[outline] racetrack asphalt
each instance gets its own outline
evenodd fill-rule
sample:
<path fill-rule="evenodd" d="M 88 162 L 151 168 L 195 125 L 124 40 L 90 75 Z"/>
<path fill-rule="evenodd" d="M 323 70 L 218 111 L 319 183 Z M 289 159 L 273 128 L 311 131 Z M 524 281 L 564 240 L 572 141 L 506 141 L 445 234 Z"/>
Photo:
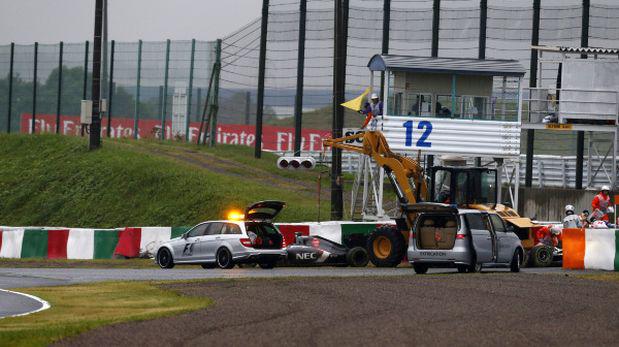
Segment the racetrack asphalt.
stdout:
<path fill-rule="evenodd" d="M 45 305 L 41 302 L 31 297 L 25 296 L 18 293 L 7 291 L 0 291 L 0 318 L 3 318 L 11 316 L 20 315 L 36 311 L 42 308 Z"/>
<path fill-rule="evenodd" d="M 214 304 L 206 309 L 177 316 L 139 322 L 123 323 L 99 328 L 59 343 L 66 346 L 83 345 L 292 345 L 328 346 L 377 345 L 389 346 L 418 345 L 484 346 L 525 345 L 563 346 L 568 345 L 616 345 L 619 340 L 619 322 L 616 309 L 619 305 L 619 283 L 582 279 L 569 275 L 523 273 L 517 274 L 499 271 L 477 274 L 444 273 L 431 275 L 354 277 L 341 278 L 325 277 L 302 278 L 240 279 L 166 284 L 161 285 L 189 296 L 205 296 L 214 300 Z"/>
<path fill-rule="evenodd" d="M 213 269 L 205 270 L 198 266 L 179 266 L 173 269 L 161 269 L 154 267 L 150 269 L 110 269 L 88 268 L 0 268 L 0 288 L 7 289 L 40 286 L 47 286 L 115 280 L 177 280 L 210 279 L 259 278 L 304 277 L 340 277 L 363 276 L 409 276 L 414 275 L 414 271 L 411 267 L 383 268 L 366 267 L 362 268 L 314 267 L 280 267 L 269 270 L 265 270 L 258 268 L 236 268 L 228 270 Z M 521 271 L 528 273 L 561 273 L 566 272 L 558 267 L 549 267 L 547 268 L 526 268 Z M 454 273 L 456 269 L 430 269 L 429 273 Z M 487 272 L 509 272 L 508 269 L 498 268 L 496 269 L 483 269 Z"/>
<path fill-rule="evenodd" d="M 305 277 L 313 278 L 326 277 L 373 277 L 396 276 L 414 276 L 413 268 L 374 268 L 370 267 L 362 268 L 312 267 L 297 268 L 287 267 L 265 270 L 258 268 L 237 268 L 229 270 L 210 269 L 206 270 L 196 266 L 180 266 L 173 269 L 165 270 L 153 267 L 152 269 L 102 269 L 72 268 L 0 268 L 0 288 L 4 289 L 43 286 L 53 286 L 115 280 L 179 280 L 212 279 L 272 278 Z M 10 298 L 0 296 L 0 317 L 8 316 L 13 314 L 33 311 L 32 307 L 39 304 L 30 300 L 14 296 Z M 560 273 L 564 271 L 560 268 L 531 268 L 522 270 L 529 273 Z M 454 269 L 431 269 L 429 273 L 454 273 Z M 487 269 L 491 272 L 507 272 L 507 269 Z"/>

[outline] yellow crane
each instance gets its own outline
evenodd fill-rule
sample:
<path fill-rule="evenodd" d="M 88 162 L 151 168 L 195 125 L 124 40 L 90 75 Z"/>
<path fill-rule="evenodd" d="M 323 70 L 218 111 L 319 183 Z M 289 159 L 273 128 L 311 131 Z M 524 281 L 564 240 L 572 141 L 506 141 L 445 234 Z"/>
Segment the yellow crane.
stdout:
<path fill-rule="evenodd" d="M 359 153 L 369 156 L 384 170 L 392 185 L 400 203 L 401 216 L 396 219 L 397 227 L 383 226 L 376 229 L 368 236 L 367 245 L 368 254 L 373 264 L 379 267 L 390 267 L 399 265 L 404 257 L 408 243 L 409 233 L 412 229 L 416 214 L 410 206 L 418 202 L 429 201 L 457 204 L 458 206 L 486 211 L 494 211 L 505 220 L 516 227 L 525 230 L 525 234 L 530 234 L 531 220 L 520 217 L 513 209 L 497 203 L 497 198 L 496 170 L 484 168 L 456 166 L 431 168 L 430 176 L 424 174 L 423 168 L 417 160 L 392 152 L 383 134 L 379 131 L 369 131 L 334 139 L 325 139 L 322 144 L 325 148 L 330 147 Z M 494 190 L 487 189 L 493 184 L 487 182 L 494 177 Z M 350 144 L 355 140 L 362 139 L 362 145 Z M 464 182 L 457 177 L 465 177 Z M 428 183 L 432 185 L 428 190 Z"/>

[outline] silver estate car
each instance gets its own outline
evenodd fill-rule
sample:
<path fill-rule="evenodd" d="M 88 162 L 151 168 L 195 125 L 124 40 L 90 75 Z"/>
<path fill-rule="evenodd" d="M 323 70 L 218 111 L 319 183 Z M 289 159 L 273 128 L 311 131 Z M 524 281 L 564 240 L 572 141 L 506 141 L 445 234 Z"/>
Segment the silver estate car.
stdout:
<path fill-rule="evenodd" d="M 420 203 L 407 206 L 407 211 L 418 213 L 409 240 L 407 256 L 416 273 L 423 274 L 431 267 L 456 267 L 459 272 L 480 272 L 482 267 L 510 267 L 512 272 L 519 272 L 523 258 L 523 249 L 520 241 L 516 234 L 503 221 L 497 214 L 493 213 L 470 209 L 460 209 L 450 205 L 435 203 Z"/>
<path fill-rule="evenodd" d="M 231 220 L 208 221 L 198 224 L 182 235 L 162 244 L 156 252 L 156 261 L 161 268 L 171 268 L 176 264 L 199 264 L 206 269 L 218 267 L 224 269 L 232 268 L 235 264 L 248 263 L 256 263 L 263 268 L 273 268 L 278 261 L 286 256 L 286 252 L 283 248 L 283 236 L 272 223 L 273 218 L 285 207 L 285 202 L 275 201 L 261 201 L 250 206 L 245 210 L 245 215 Z"/>

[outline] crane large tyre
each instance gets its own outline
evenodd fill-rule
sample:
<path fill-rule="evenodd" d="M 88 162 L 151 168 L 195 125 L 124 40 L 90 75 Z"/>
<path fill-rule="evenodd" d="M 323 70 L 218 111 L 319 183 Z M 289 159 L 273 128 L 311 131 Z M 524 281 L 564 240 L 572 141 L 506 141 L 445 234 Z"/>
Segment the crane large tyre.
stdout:
<path fill-rule="evenodd" d="M 406 249 L 406 242 L 401 232 L 394 228 L 387 226 L 383 226 L 374 230 L 368 237 L 366 248 L 367 248 L 370 261 L 377 267 L 395 267 L 401 263 Z"/>

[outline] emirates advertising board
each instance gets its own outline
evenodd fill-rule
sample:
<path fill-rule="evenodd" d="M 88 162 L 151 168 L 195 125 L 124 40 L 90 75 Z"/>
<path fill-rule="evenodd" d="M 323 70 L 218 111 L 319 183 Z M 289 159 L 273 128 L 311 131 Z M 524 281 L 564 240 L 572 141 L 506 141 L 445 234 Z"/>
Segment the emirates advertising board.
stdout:
<path fill-rule="evenodd" d="M 264 125 L 263 130 L 263 141 L 262 148 L 269 151 L 284 152 L 294 152 L 294 128 Z M 255 140 L 255 127 L 248 125 L 222 124 L 217 126 L 216 142 L 220 144 L 226 144 L 254 146 Z M 316 152 L 322 150 L 322 140 L 331 136 L 331 132 L 327 130 L 303 129 L 302 134 L 302 147 L 304 151 Z M 111 138 L 133 138 L 134 122 L 132 118 L 112 118 L 110 132 Z M 160 137 L 161 121 L 154 119 L 142 119 L 138 121 L 137 138 L 156 138 Z M 64 116 L 60 116 L 60 133 L 64 135 L 81 136 L 80 116 Z M 56 128 L 56 115 L 37 114 L 35 120 L 35 133 L 54 133 Z M 32 114 L 21 114 L 20 131 L 24 133 L 31 133 L 32 121 Z M 190 122 L 189 127 L 189 141 L 193 142 L 197 140 L 200 126 L 200 122 Z M 172 133 L 172 121 L 166 121 L 165 138 L 169 140 L 176 138 L 184 139 L 184 134 L 180 135 Z M 101 129 L 102 137 L 107 135 L 107 122 L 103 119 Z"/>
<path fill-rule="evenodd" d="M 467 120 L 421 117 L 407 117 L 385 116 L 379 124 L 389 144 L 392 151 L 402 153 L 420 151 L 425 154 L 456 154 L 466 156 L 498 157 L 507 158 L 520 156 L 520 138 L 521 128 L 518 122 L 493 121 L 485 120 Z"/>

